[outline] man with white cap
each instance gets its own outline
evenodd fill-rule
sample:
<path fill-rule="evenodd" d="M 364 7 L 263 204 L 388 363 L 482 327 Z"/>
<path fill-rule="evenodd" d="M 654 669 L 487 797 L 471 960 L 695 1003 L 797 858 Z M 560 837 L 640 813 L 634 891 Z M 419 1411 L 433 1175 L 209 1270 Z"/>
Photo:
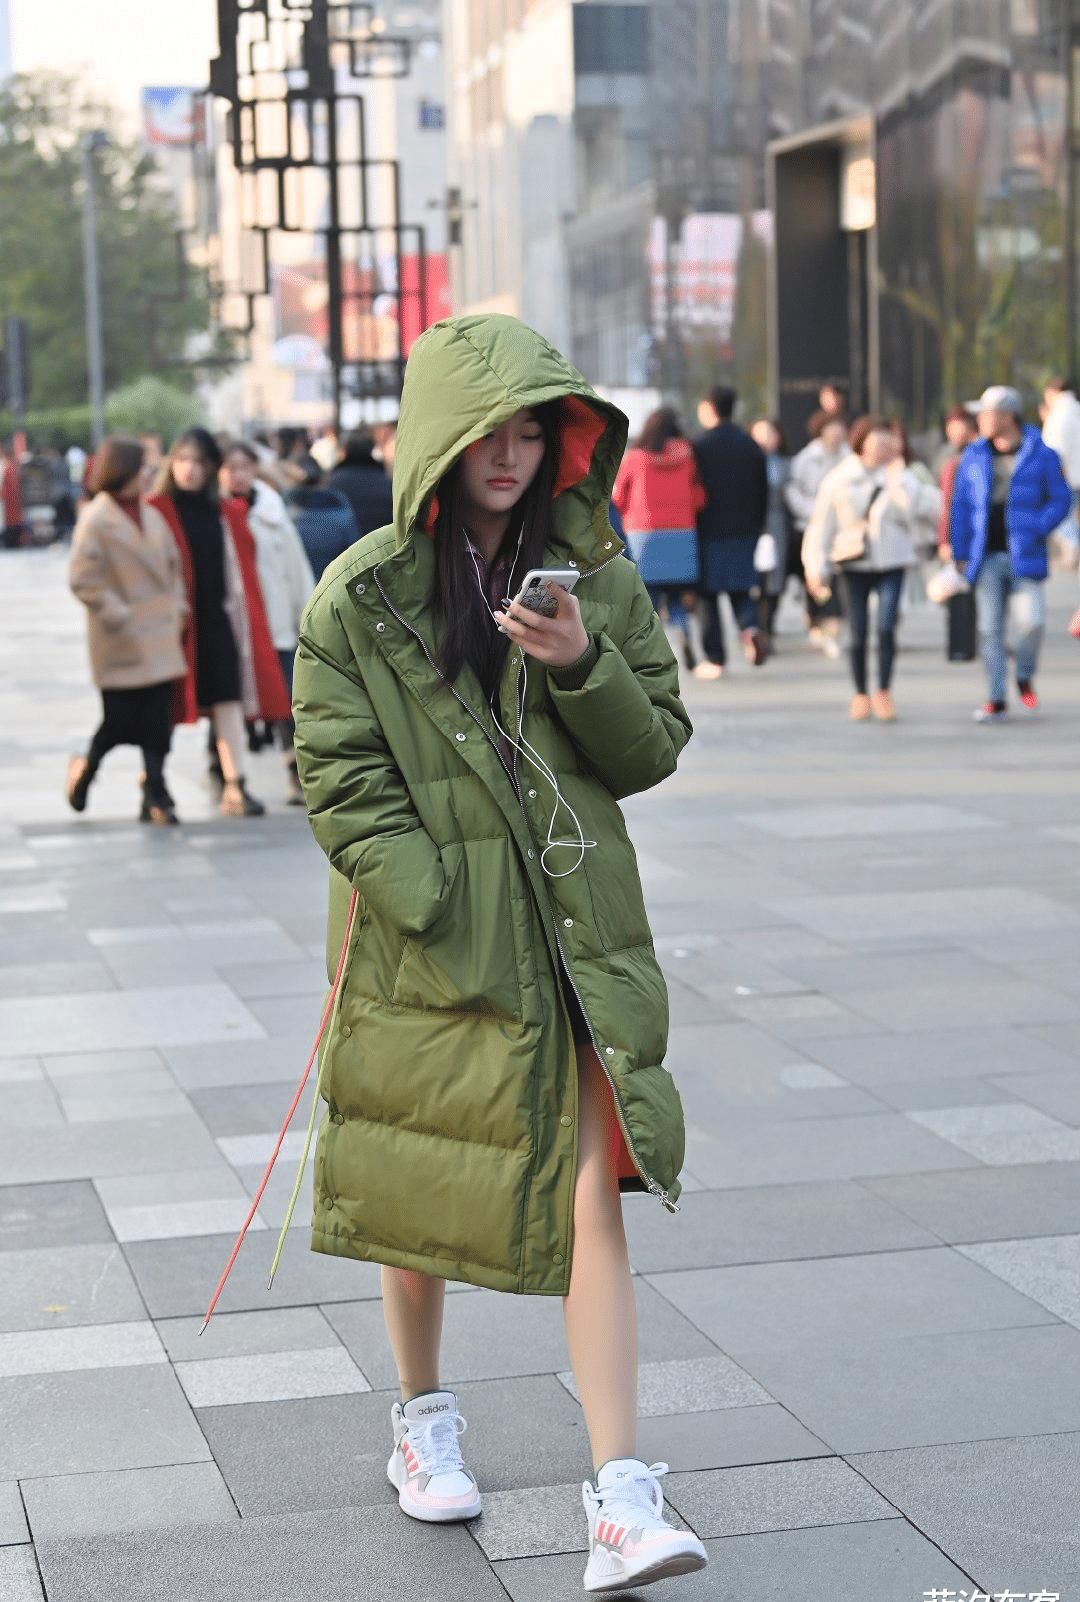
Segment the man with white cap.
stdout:
<path fill-rule="evenodd" d="M 1017 689 L 1022 707 L 1035 712 L 1039 704 L 1034 682 L 1045 623 L 1045 581 L 1048 571 L 1047 540 L 1071 509 L 1072 497 L 1056 452 L 1044 444 L 1038 429 L 1023 424 L 1023 397 L 1010 385 L 988 387 L 977 404 L 980 439 L 966 450 L 958 468 L 950 522 L 951 549 L 957 566 L 976 591 L 979 628 L 988 683 L 988 700 L 975 712 L 977 722 L 1000 722 L 1008 715 L 1006 638 L 1010 601 L 1014 601 L 1019 631 L 1015 650 Z"/>

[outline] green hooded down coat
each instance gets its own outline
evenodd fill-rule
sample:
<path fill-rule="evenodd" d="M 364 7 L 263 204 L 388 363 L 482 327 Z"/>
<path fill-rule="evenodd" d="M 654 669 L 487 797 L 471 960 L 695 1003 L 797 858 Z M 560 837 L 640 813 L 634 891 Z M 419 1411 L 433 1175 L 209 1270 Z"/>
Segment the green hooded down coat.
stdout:
<path fill-rule="evenodd" d="M 692 728 L 679 698 L 677 667 L 645 589 L 608 523 L 609 498 L 628 425 L 545 340 L 508 316 L 463 316 L 437 324 L 420 338 L 408 362 L 395 465 L 393 526 L 365 537 L 329 567 L 303 618 L 295 672 L 296 753 L 313 832 L 331 864 L 328 964 L 336 973 L 353 889 L 359 893 L 339 999 L 324 1045 L 321 1084 L 328 1108 L 318 1139 L 312 1248 L 517 1293 L 566 1295 L 571 1265 L 578 1084 L 572 1030 L 557 975 L 561 953 L 611 1085 L 633 1179 L 674 1210 L 685 1141 L 680 1099 L 666 1067 L 668 997 L 652 946 L 635 857 L 617 801 L 671 775 Z M 552 804 L 549 787 L 519 756 L 513 777 L 499 754 L 495 723 L 471 668 L 449 686 L 434 667 L 434 543 L 427 530 L 436 484 L 462 451 L 523 408 L 559 399 L 562 416 L 550 565 L 577 565 L 582 618 L 598 652 L 584 682 L 528 661 L 524 730 L 554 770 L 592 848 L 569 876 L 549 879 L 540 867 Z M 516 733 L 522 657 L 512 650 L 501 686 L 500 722 Z M 576 848 L 546 858 L 554 871 L 573 866 Z M 558 836 L 574 832 L 560 811 Z"/>

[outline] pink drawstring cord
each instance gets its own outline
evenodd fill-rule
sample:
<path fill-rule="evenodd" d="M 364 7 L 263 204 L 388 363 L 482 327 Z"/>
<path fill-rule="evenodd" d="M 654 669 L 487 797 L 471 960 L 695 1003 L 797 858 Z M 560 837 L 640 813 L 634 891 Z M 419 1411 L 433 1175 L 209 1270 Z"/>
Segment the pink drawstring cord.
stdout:
<path fill-rule="evenodd" d="M 346 922 L 346 930 L 336 972 L 312 1050 L 246 1218 L 239 1232 L 227 1262 L 211 1298 L 199 1335 L 203 1334 L 208 1326 L 243 1244 L 250 1225 L 257 1211 L 278 1158 L 282 1145 L 305 1089 L 336 1002 L 349 947 L 358 896 L 354 889 L 351 896 Z"/>

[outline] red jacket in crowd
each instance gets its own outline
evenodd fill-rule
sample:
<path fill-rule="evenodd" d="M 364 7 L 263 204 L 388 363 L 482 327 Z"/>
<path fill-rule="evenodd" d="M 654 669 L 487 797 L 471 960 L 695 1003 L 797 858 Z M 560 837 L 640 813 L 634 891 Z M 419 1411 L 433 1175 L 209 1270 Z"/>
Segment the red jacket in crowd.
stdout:
<path fill-rule="evenodd" d="M 705 491 L 698 477 L 692 445 L 685 439 L 670 439 L 659 454 L 635 446 L 625 454 L 615 482 L 612 498 L 622 517 L 625 530 L 630 533 L 692 529 L 696 527 L 698 513 L 705 505 Z"/>

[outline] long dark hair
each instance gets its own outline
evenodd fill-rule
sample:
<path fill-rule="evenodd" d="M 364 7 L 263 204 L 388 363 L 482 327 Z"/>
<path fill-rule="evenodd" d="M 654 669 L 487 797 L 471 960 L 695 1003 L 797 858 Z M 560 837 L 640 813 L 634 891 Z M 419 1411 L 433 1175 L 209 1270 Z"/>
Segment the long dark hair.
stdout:
<path fill-rule="evenodd" d="M 214 502 L 218 499 L 217 475 L 224 461 L 221 449 L 213 435 L 204 428 L 196 426 L 187 430 L 176 439 L 160 470 L 154 489 L 154 494 L 172 497 L 178 492 L 172 470 L 172 459 L 183 447 L 193 447 L 201 457 L 207 473 L 206 482 L 201 493 Z"/>
<path fill-rule="evenodd" d="M 661 454 L 669 441 L 685 437 L 677 414 L 673 407 L 663 406 L 648 414 L 637 442 L 638 447 L 652 454 Z"/>
<path fill-rule="evenodd" d="M 439 628 L 438 667 L 449 684 L 455 681 L 466 663 L 475 671 L 488 701 L 496 692 L 509 650 L 509 641 L 493 624 L 477 581 L 477 570 L 467 542 L 467 531 L 461 515 L 460 458 L 442 478 L 436 491 L 438 509 L 434 529 L 436 560 L 433 602 Z M 552 498 L 558 472 L 560 404 L 556 401 L 530 409 L 544 436 L 545 453 L 531 485 L 514 507 L 495 561 L 513 557 L 521 535 L 520 553 L 513 569 L 515 587 L 530 568 L 543 566 L 544 551 L 552 532 Z"/>

